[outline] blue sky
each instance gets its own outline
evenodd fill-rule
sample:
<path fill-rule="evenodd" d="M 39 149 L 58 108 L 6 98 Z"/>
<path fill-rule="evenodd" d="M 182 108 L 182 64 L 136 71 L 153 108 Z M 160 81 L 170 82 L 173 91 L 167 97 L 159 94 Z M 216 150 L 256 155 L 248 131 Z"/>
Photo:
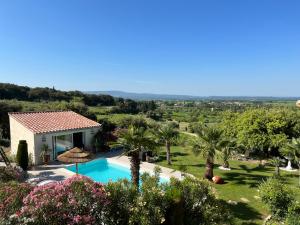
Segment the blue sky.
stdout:
<path fill-rule="evenodd" d="M 0 0 L 0 82 L 7 82 L 31 86 L 54 86 L 58 89 L 69 90 L 119 90 L 137 92 L 204 95 L 300 96 L 300 0 L 197 0 L 193 1 L 185 0 L 180 1 L 172 0 L 83 0 L 79 1 L 73 0 L 34 0 Z"/>

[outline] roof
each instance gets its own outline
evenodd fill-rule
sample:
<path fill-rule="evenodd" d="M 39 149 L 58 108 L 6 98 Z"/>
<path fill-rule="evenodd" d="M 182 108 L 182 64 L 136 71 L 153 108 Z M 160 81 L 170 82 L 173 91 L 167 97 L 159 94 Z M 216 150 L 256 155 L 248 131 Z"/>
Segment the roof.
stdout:
<path fill-rule="evenodd" d="M 83 116 L 76 113 L 72 111 L 49 111 L 47 112 L 17 112 L 9 113 L 10 117 L 15 119 L 21 124 L 36 134 L 41 133 L 47 133 L 54 132 L 71 130 L 97 127 L 101 126 L 100 124 Z"/>

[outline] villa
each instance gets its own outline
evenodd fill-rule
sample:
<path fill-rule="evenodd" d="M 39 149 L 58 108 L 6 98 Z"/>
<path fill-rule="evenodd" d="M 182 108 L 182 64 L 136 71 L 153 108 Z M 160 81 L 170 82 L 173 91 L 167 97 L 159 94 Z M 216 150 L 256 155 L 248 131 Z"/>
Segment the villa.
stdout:
<path fill-rule="evenodd" d="M 46 143 L 51 151 L 50 156 L 51 160 L 56 160 L 57 156 L 65 151 L 74 147 L 83 147 L 88 150 L 93 149 L 92 141 L 94 134 L 96 134 L 101 125 L 98 123 L 87 118 L 72 111 L 53 111 L 49 112 L 15 112 L 9 113 L 11 144 L 11 153 L 15 155 L 17 153 L 18 145 L 20 140 L 26 140 L 28 147 L 28 153 L 32 155 L 33 163 L 36 165 L 41 164 L 40 154 L 42 146 Z"/>

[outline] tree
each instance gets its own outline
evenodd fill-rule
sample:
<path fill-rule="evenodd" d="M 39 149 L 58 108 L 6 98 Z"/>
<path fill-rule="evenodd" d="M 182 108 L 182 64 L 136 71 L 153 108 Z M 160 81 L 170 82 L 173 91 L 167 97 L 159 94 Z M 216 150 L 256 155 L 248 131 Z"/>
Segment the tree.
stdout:
<path fill-rule="evenodd" d="M 121 134 L 121 137 L 119 142 L 123 147 L 125 151 L 125 154 L 129 155 L 131 166 L 130 164 L 132 182 L 138 189 L 139 185 L 139 179 L 140 161 L 141 163 L 140 157 L 140 153 L 144 150 L 149 150 L 147 149 L 153 150 L 156 146 L 156 144 L 153 138 L 147 130 L 147 129 L 143 127 L 139 127 L 131 125 L 126 131 Z"/>
<path fill-rule="evenodd" d="M 224 148 L 224 141 L 222 141 L 222 131 L 217 129 L 216 127 L 205 127 L 199 132 L 198 133 L 198 137 L 196 141 L 193 146 L 193 152 L 197 155 L 201 154 L 205 159 L 206 157 L 206 170 L 204 176 L 207 179 L 212 179 L 213 175 L 214 159 L 216 155 L 217 154 L 221 152 L 222 148 L 223 146 Z"/>
<path fill-rule="evenodd" d="M 297 138 L 294 138 L 283 148 L 282 153 L 286 156 L 287 156 L 290 161 L 296 161 L 298 165 L 299 169 L 299 187 L 300 185 L 300 138 L 296 139 Z"/>
<path fill-rule="evenodd" d="M 98 121 L 101 125 L 101 126 L 97 133 L 94 135 L 93 140 L 93 144 L 96 148 L 96 151 L 100 150 L 104 151 L 109 149 L 109 147 L 108 143 L 114 141 L 116 141 L 116 136 L 114 136 L 112 132 L 115 130 L 116 126 L 115 124 L 106 119 L 103 119 Z"/>
<path fill-rule="evenodd" d="M 17 103 L 6 101 L 8 102 L 0 102 L 0 128 L 2 132 L 3 138 L 8 139 L 10 136 L 9 116 L 8 115 L 9 112 L 17 112 L 22 110 L 22 106 Z"/>
<path fill-rule="evenodd" d="M 246 146 L 246 154 L 251 151 L 264 157 L 267 156 L 279 156 L 279 149 L 286 144 L 287 141 L 293 137 L 298 137 L 300 134 L 300 128 L 299 130 L 300 123 L 299 114 L 291 110 L 265 109 L 249 109 L 242 113 L 235 113 L 228 111 L 224 112 L 220 126 L 224 133 L 224 137 L 237 138 L 237 143 Z"/>
<path fill-rule="evenodd" d="M 175 143 L 179 135 L 178 129 L 177 131 L 172 123 L 168 123 L 159 127 L 159 128 L 156 133 L 157 137 L 158 137 L 159 141 L 164 143 L 166 147 L 166 156 L 168 164 L 169 165 L 171 165 L 171 155 L 170 153 L 171 149 L 171 145 Z"/>
<path fill-rule="evenodd" d="M 27 170 L 28 166 L 29 159 L 28 154 L 28 149 L 26 140 L 20 140 L 19 143 L 16 158 L 18 166 L 19 166 L 25 171 Z"/>
<path fill-rule="evenodd" d="M 224 140 L 224 142 L 222 144 L 223 146 L 221 150 L 223 162 L 223 167 L 226 168 L 230 168 L 229 161 L 229 160 L 233 154 L 233 151 L 237 148 L 236 143 L 234 140 Z"/>
<path fill-rule="evenodd" d="M 279 157 L 274 157 L 270 162 L 275 168 L 275 176 L 278 176 L 279 178 L 280 174 L 280 167 L 279 169 L 281 162 L 281 161 Z"/>

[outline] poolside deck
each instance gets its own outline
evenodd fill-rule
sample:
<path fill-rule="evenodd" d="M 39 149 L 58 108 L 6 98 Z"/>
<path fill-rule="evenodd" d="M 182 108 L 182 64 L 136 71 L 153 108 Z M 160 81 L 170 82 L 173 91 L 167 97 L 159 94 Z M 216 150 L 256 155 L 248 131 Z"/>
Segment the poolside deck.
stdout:
<path fill-rule="evenodd" d="M 34 178 L 39 178 L 43 180 L 50 180 L 61 181 L 66 179 L 74 175 L 75 173 L 65 169 L 65 167 L 73 164 L 63 164 L 59 162 L 52 162 L 51 164 L 47 165 L 36 166 L 32 168 L 32 169 L 28 171 L 29 179 Z M 142 162 L 140 172 L 145 173 L 143 172 L 153 173 L 155 167 L 157 166 L 161 168 L 161 178 L 167 178 L 174 177 L 178 179 L 182 179 L 181 172 L 177 171 L 151 163 L 146 162 Z M 126 156 L 122 156 L 120 152 L 111 152 L 107 153 L 102 153 L 97 155 L 97 158 L 106 158 L 110 162 L 116 164 L 121 165 L 125 167 L 130 168 L 130 159 Z"/>

